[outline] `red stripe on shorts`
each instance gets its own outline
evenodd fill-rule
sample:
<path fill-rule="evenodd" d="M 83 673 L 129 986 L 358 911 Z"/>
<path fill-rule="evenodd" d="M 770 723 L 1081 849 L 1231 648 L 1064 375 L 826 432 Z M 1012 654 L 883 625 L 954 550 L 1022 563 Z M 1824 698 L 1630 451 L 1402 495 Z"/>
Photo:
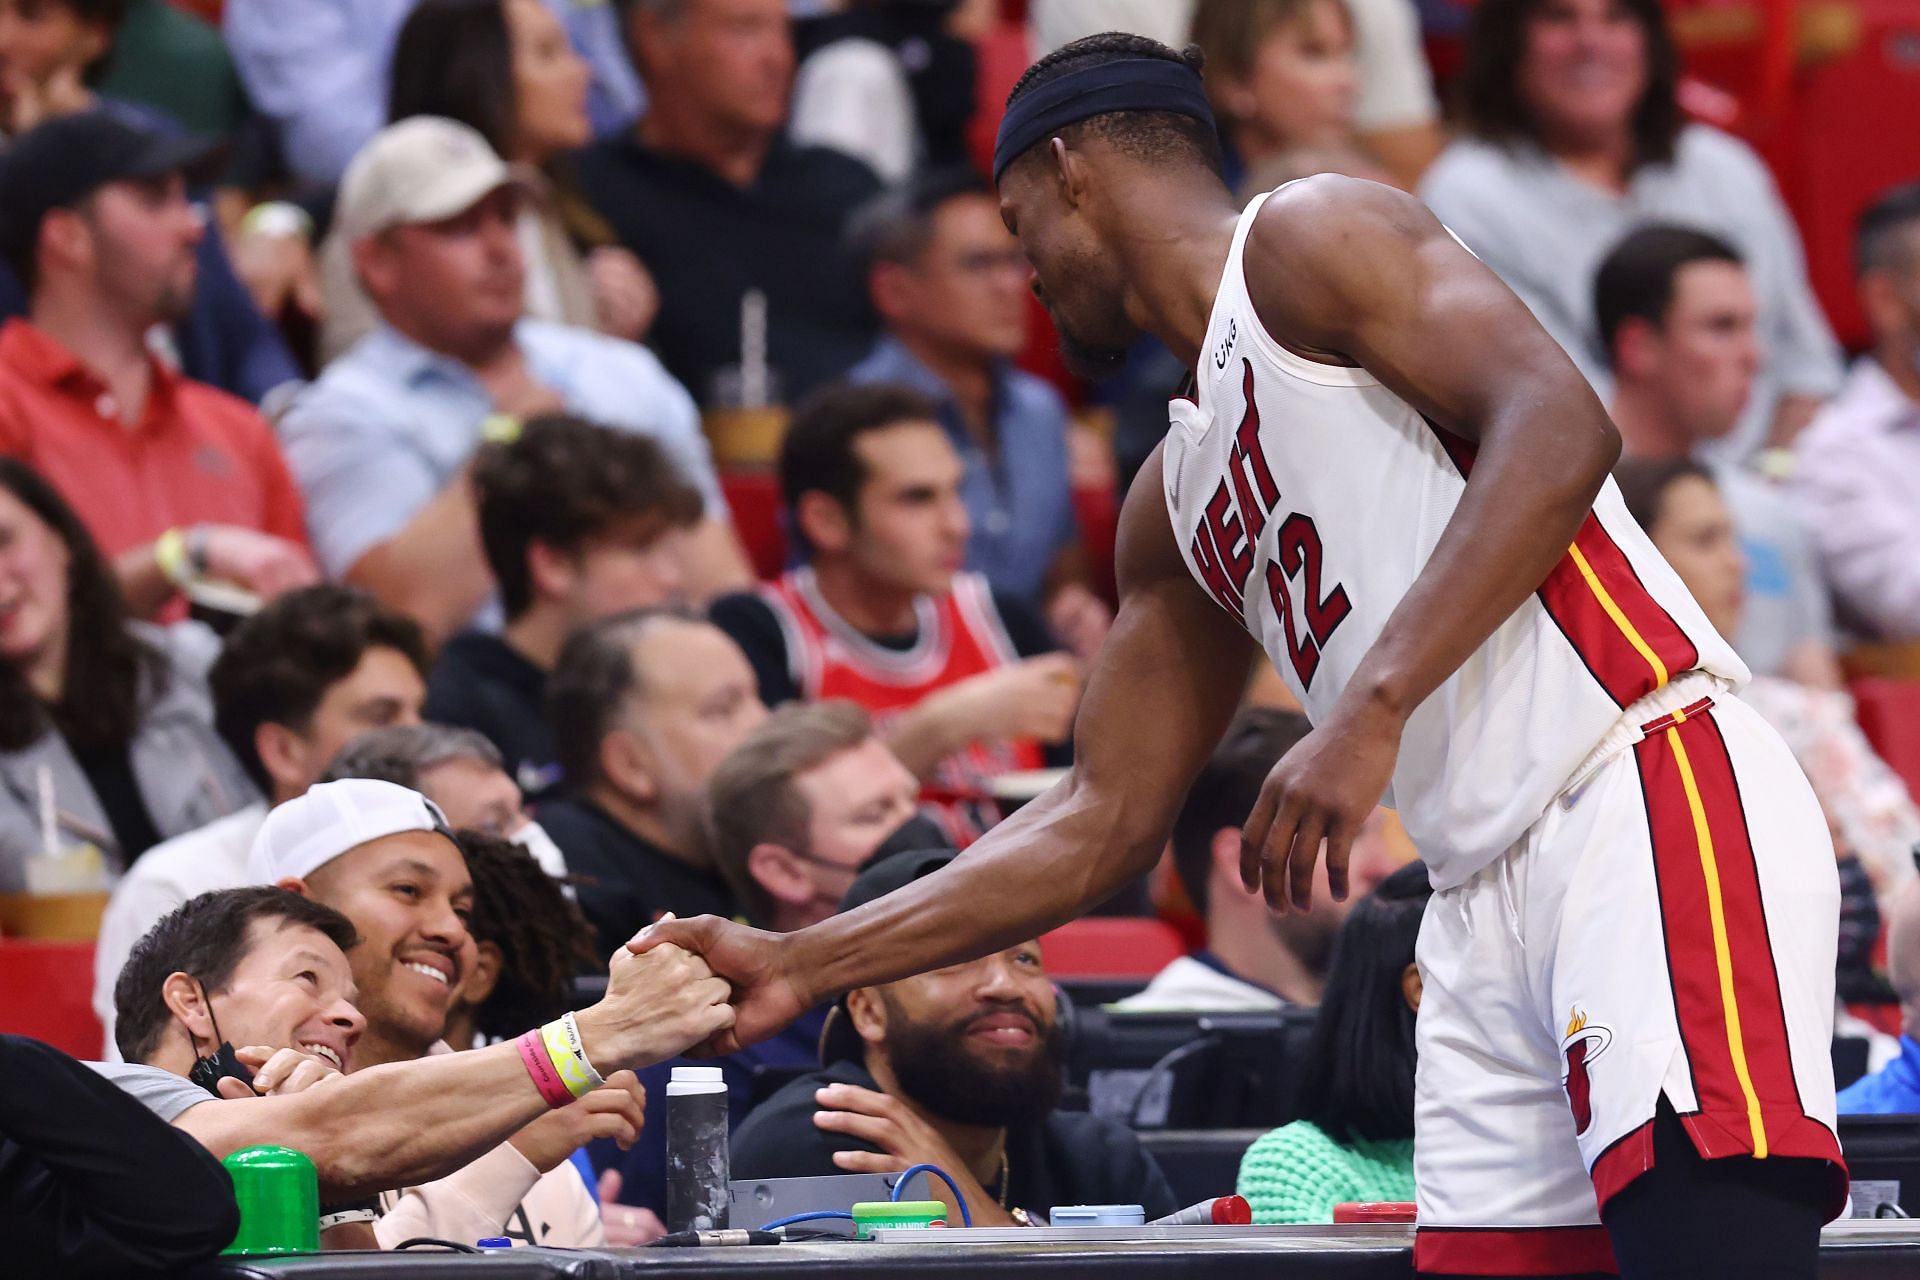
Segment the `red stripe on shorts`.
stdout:
<path fill-rule="evenodd" d="M 1597 1225 L 1538 1228 L 1418 1228 L 1414 1249 L 1414 1268 L 1420 1274 L 1524 1277 L 1563 1274 L 1593 1273 L 1618 1274 L 1618 1268 L 1604 1227 Z"/>
<path fill-rule="evenodd" d="M 1697 1109 L 1680 1117 L 1703 1158 L 1745 1154 L 1842 1159 L 1832 1131 L 1805 1115 L 1791 1061 L 1785 1014 L 1753 848 L 1734 766 L 1713 713 L 1679 716 L 1635 747 L 1649 825 L 1669 974 L 1679 1027 L 1695 1089 Z M 1607 1195 L 1631 1180 L 1614 1178 Z"/>

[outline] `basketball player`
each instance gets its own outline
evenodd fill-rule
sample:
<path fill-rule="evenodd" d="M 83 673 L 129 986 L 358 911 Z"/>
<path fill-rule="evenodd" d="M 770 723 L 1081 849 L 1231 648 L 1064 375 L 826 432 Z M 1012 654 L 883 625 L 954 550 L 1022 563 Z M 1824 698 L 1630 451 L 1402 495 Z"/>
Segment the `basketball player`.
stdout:
<path fill-rule="evenodd" d="M 1836 872 L 1820 809 L 1781 741 L 1734 695 L 1748 673 L 1630 519 L 1609 477 L 1617 435 L 1585 381 L 1517 299 L 1412 198 L 1378 185 L 1321 175 L 1237 209 L 1222 182 L 1196 59 L 1138 37 L 1106 34 L 1068 45 L 1034 66 L 1011 95 L 994 162 L 1004 216 L 1023 241 L 1065 343 L 1098 364 L 1148 330 L 1197 371 L 1164 442 L 1125 502 L 1118 551 L 1122 607 L 1080 710 L 1074 773 L 941 872 L 877 903 L 796 934 L 772 937 L 709 919 L 656 927 L 636 948 L 667 939 L 700 952 L 736 989 L 736 1039 L 761 1037 L 828 994 L 975 956 L 1055 927 L 1153 864 L 1186 787 L 1231 716 L 1246 674 L 1249 634 L 1279 670 L 1317 725 L 1274 769 L 1245 830 L 1242 875 L 1279 911 L 1305 909 L 1322 841 L 1337 895 L 1356 830 L 1388 787 L 1437 889 L 1422 934 L 1417 1106 L 1418 1270 L 1428 1275 L 1813 1277 L 1819 1228 L 1845 1190 L 1828 1056 L 1838 904 Z"/>

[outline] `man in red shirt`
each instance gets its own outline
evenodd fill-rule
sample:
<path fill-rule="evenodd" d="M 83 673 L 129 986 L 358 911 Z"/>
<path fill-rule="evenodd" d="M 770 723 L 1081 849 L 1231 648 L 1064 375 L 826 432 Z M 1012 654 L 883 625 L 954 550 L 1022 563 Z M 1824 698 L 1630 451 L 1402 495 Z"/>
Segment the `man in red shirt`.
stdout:
<path fill-rule="evenodd" d="M 0 175 L 0 248 L 30 293 L 30 317 L 0 327 L 0 451 L 21 457 L 51 479 L 115 562 L 131 609 L 142 616 L 171 605 L 178 586 L 193 578 L 218 578 L 264 597 L 316 580 L 299 497 L 267 422 L 245 401 L 183 377 L 148 345 L 150 330 L 183 317 L 192 298 L 202 217 L 186 197 L 182 171 L 203 149 L 196 143 L 151 132 L 105 109 L 50 120 L 18 138 Z"/>

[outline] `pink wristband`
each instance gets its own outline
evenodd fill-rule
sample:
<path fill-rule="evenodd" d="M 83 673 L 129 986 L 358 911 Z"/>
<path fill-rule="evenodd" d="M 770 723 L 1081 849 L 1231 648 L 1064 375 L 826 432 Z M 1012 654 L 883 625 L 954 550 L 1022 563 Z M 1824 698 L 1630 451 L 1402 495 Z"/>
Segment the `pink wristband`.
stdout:
<path fill-rule="evenodd" d="M 517 1039 L 516 1044 L 524 1065 L 543 1099 L 552 1108 L 557 1109 L 569 1105 L 575 1100 L 552 1063 L 539 1030 L 532 1030 Z"/>

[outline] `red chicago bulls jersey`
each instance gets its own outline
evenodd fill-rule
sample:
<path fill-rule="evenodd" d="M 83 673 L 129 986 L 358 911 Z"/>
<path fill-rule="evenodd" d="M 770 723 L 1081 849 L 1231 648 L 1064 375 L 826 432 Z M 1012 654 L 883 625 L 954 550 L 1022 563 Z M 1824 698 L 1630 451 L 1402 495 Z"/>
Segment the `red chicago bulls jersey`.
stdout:
<path fill-rule="evenodd" d="M 942 597 L 921 596 L 916 603 L 916 642 L 905 651 L 880 645 L 851 626 L 822 598 L 810 569 L 802 567 L 759 589 L 781 627 L 790 673 L 805 700 L 843 698 L 864 707 L 881 725 L 938 690 L 1020 660 L 983 576 L 967 573 L 955 574 L 951 591 Z M 1037 768 L 1044 763 L 1040 745 L 1030 739 L 977 742 L 941 762 L 924 793 L 962 847 L 1000 817 L 988 791 L 991 778 L 1004 773 Z"/>

